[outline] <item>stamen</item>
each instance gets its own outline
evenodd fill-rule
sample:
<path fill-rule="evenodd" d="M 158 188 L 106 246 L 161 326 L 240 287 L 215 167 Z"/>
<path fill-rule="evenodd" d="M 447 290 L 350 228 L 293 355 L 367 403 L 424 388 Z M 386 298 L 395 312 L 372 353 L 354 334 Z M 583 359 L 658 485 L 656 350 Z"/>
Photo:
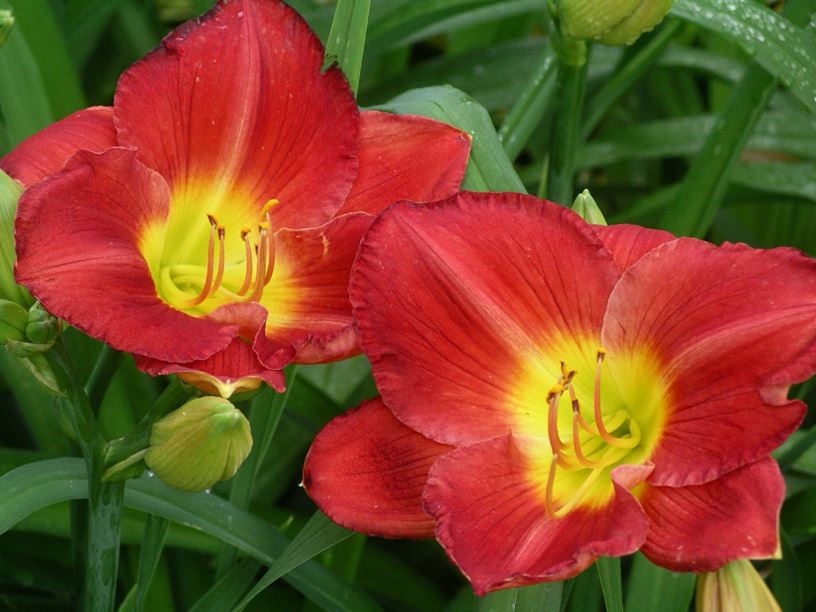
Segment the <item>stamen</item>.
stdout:
<path fill-rule="evenodd" d="M 600 401 L 601 391 L 601 371 L 606 352 L 604 348 L 599 348 L 597 352 L 594 392 L 594 411 L 595 425 L 598 431 L 598 435 L 608 443 L 615 439 L 605 428 L 601 411 Z"/>
<path fill-rule="evenodd" d="M 267 265 L 264 280 L 264 285 L 269 283 L 273 275 L 275 262 L 275 246 L 274 235 L 271 229 L 271 216 L 267 209 L 265 213 L 266 222 L 270 230 L 267 239 L 268 244 L 267 259 Z M 278 203 L 278 200 L 270 200 L 270 202 Z"/>
<path fill-rule="evenodd" d="M 214 264 L 214 248 L 215 239 L 218 227 L 218 223 L 213 216 L 208 214 L 207 216 L 210 223 L 210 232 L 208 245 L 207 264 L 207 269 L 203 286 L 199 294 L 194 298 L 186 300 L 179 300 L 177 304 L 183 308 L 191 308 L 200 304 L 207 298 L 210 293 L 213 278 Z"/>
<path fill-rule="evenodd" d="M 268 243 L 267 237 L 268 233 L 265 228 L 259 226 L 259 242 L 257 266 L 257 272 L 253 291 L 248 300 L 252 302 L 260 301 L 265 286 L 264 281 L 264 274 L 262 273 L 266 268 L 266 263 Z"/>
<path fill-rule="evenodd" d="M 556 470 L 560 457 L 557 452 L 553 454 L 550 466 L 546 488 L 545 501 L 545 510 L 548 516 L 553 517 L 555 516 L 555 510 L 553 504 L 553 493 Z"/>
<path fill-rule="evenodd" d="M 561 506 L 550 515 L 554 518 L 562 518 L 570 512 L 581 502 L 588 492 L 591 487 L 595 484 L 604 472 L 604 469 L 594 469 L 584 481 L 578 489 L 566 503 Z"/>
<path fill-rule="evenodd" d="M 564 391 L 564 387 L 561 383 L 561 378 L 559 378 L 559 382 L 550 390 L 547 397 L 548 407 L 548 435 L 551 449 L 555 456 L 564 446 L 559 436 L 557 419 L 558 403 Z"/>
<path fill-rule="evenodd" d="M 225 264 L 225 227 L 219 225 L 217 229 L 217 233 L 219 244 L 219 255 L 218 266 L 214 281 L 210 290 L 209 295 L 214 295 L 220 286 L 223 279 Z"/>
<path fill-rule="evenodd" d="M 245 245 L 245 257 L 246 263 L 245 276 L 242 284 L 237 293 L 240 296 L 244 296 L 252 284 L 253 262 L 253 248 L 249 239 L 250 232 L 252 231 L 247 228 L 241 229 L 241 238 Z"/>

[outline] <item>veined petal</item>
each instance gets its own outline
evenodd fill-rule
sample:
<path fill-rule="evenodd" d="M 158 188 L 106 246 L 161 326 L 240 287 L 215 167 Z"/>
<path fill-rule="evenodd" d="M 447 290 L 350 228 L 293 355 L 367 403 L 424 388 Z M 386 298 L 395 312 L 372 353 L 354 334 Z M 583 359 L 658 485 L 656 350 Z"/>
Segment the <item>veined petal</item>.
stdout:
<path fill-rule="evenodd" d="M 381 399 L 377 398 L 339 416 L 327 424 L 315 438 L 304 464 L 303 485 L 312 499 L 332 520 L 350 529 L 371 535 L 405 538 L 433 537 L 434 521 L 422 508 L 422 493 L 432 464 L 452 447 L 433 442 L 404 425 L 393 416 Z"/>
<path fill-rule="evenodd" d="M 181 363 L 171 363 L 134 355 L 136 365 L 143 371 L 154 376 L 172 374 L 176 374 L 183 380 L 208 393 L 228 398 L 233 394 L 256 389 L 264 382 L 279 392 L 285 391 L 285 380 L 282 371 L 268 369 L 260 362 L 251 345 L 242 339 L 236 338 L 224 349 L 204 360 Z"/>
<path fill-rule="evenodd" d="M 297 351 L 296 361 L 300 363 L 325 362 L 343 358 L 359 352 L 348 294 L 349 275 L 361 240 L 374 218 L 365 212 L 339 216 L 321 227 L 301 230 L 279 230 L 275 235 L 275 271 L 270 283 L 265 289 L 261 303 L 269 312 L 266 328 L 266 337 L 271 346 L 293 346 Z"/>
<path fill-rule="evenodd" d="M 358 153 L 359 171 L 350 194 L 338 214 L 361 211 L 377 215 L 386 207 L 400 200 L 407 200 L 416 202 L 436 200 L 451 196 L 458 190 L 465 173 L 470 147 L 470 139 L 465 133 L 440 122 L 417 116 L 407 116 L 367 110 L 361 114 L 361 129 Z"/>
<path fill-rule="evenodd" d="M 17 262 L 15 271 L 17 281 L 28 288 L 49 311 L 88 334 L 105 341 L 116 349 L 169 361 L 205 359 L 226 346 L 236 335 L 238 327 L 188 316 L 171 308 L 157 297 L 154 284 L 137 246 L 140 229 L 154 219 L 167 214 L 168 190 L 163 178 L 138 162 L 134 151 L 114 147 L 100 154 L 82 151 L 74 155 L 59 174 L 38 183 L 22 195 L 16 221 Z"/>
<path fill-rule="evenodd" d="M 27 188 L 46 177 L 57 173 L 71 156 L 79 150 L 98 152 L 117 146 L 116 132 L 113 126 L 111 107 L 92 107 L 77 112 L 51 125 L 23 141 L 12 151 L 0 160 L 0 168 Z"/>
<path fill-rule="evenodd" d="M 674 235 L 666 231 L 625 224 L 618 224 L 609 226 L 592 226 L 611 254 L 622 273 L 647 253 L 662 244 L 677 239 Z"/>
<path fill-rule="evenodd" d="M 280 201 L 271 211 L 275 227 L 309 227 L 324 223 L 338 210 L 351 188 L 357 169 L 358 110 L 344 77 L 336 67 L 322 73 L 323 47 L 302 19 L 280 0 L 219 2 L 204 16 L 181 26 L 164 39 L 162 46 L 129 69 L 121 78 L 115 95 L 114 116 L 121 143 L 137 147 L 141 159 L 167 179 L 175 201 L 193 206 L 208 198 L 231 199 L 258 212 L 271 198 Z"/>
<path fill-rule="evenodd" d="M 610 350 L 626 351 L 629 347 L 647 347 L 661 367 L 668 390 L 668 411 L 664 431 L 652 458 L 656 468 L 649 480 L 654 484 L 677 486 L 701 484 L 765 456 L 796 429 L 805 411 L 802 403 L 786 401 L 787 386 L 807 378 L 816 370 L 816 262 L 791 249 L 755 250 L 740 244 L 717 247 L 692 239 L 679 239 L 655 248 L 627 270 L 611 296 L 604 326 L 604 345 Z"/>
<path fill-rule="evenodd" d="M 520 440 L 509 435 L 457 449 L 439 458 L 431 469 L 423 498 L 426 510 L 437 519 L 436 537 L 451 558 L 470 581 L 478 596 L 490 591 L 540 582 L 566 579 L 581 572 L 599 556 L 619 556 L 633 552 L 641 546 L 647 534 L 646 517 L 637 501 L 623 485 L 615 483 L 615 491 L 608 503 L 600 507 L 575 509 L 559 520 L 548 517 L 543 499 L 543 486 L 534 475 Z"/>
<path fill-rule="evenodd" d="M 391 207 L 380 216 L 364 239 L 352 274 L 350 292 L 363 350 L 371 361 L 375 378 L 386 403 L 401 421 L 437 442 L 460 445 L 502 435 L 513 429 L 520 412 L 528 413 L 532 408 L 520 404 L 515 382 L 530 364 L 544 358 L 556 373 L 565 341 L 597 343 L 606 299 L 619 274 L 610 256 L 591 229 L 574 213 L 545 201 L 516 194 L 480 194 L 464 192 L 449 199 L 425 206 L 403 203 Z M 546 411 L 543 388 L 542 404 L 534 409 Z"/>
<path fill-rule="evenodd" d="M 647 485 L 640 498 L 650 522 L 649 532 L 642 552 L 655 563 L 672 570 L 697 572 L 712 571 L 735 559 L 753 559 L 776 557 L 778 549 L 778 517 L 784 494 L 784 483 L 778 467 L 771 458 L 765 458 L 703 485 L 680 487 L 667 487 Z"/>

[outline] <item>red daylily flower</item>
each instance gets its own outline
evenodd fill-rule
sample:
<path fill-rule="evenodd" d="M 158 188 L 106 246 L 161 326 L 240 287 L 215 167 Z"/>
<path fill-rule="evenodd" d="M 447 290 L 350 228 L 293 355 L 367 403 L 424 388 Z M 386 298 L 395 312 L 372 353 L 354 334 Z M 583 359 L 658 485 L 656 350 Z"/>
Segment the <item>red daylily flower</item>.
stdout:
<path fill-rule="evenodd" d="M 324 49 L 303 20 L 280 0 L 220 1 L 209 13 L 178 28 L 164 39 L 163 45 L 127 70 L 119 81 L 113 108 L 92 108 L 76 113 L 25 141 L 0 162 L 1 168 L 29 188 L 20 200 L 16 229 L 18 282 L 28 287 L 47 309 L 87 333 L 135 355 L 139 367 L 154 374 L 178 372 L 192 382 L 225 395 L 266 382 L 280 389 L 284 383 L 280 368 L 292 361 L 307 363 L 330 361 L 359 352 L 347 292 L 348 276 L 361 237 L 378 211 L 401 198 L 432 200 L 455 193 L 463 178 L 470 142 L 464 133 L 425 118 L 359 111 L 344 77 L 336 67 L 321 73 Z"/>
<path fill-rule="evenodd" d="M 400 203 L 383 212 L 364 238 L 351 278 L 350 292 L 364 352 L 369 358 L 382 397 L 334 419 L 317 437 L 304 465 L 304 486 L 322 510 L 340 524 L 370 534 L 392 537 L 436 537 L 480 595 L 492 590 L 573 577 L 600 556 L 620 556 L 640 549 L 653 562 L 676 571 L 711 571 L 734 559 L 774 557 L 778 546 L 777 521 L 785 485 L 770 454 L 802 421 L 804 404 L 786 399 L 787 389 L 816 372 L 816 262 L 793 249 L 755 250 L 741 244 L 720 246 L 633 226 L 591 227 L 567 209 L 524 195 L 463 193 L 428 206 Z"/>

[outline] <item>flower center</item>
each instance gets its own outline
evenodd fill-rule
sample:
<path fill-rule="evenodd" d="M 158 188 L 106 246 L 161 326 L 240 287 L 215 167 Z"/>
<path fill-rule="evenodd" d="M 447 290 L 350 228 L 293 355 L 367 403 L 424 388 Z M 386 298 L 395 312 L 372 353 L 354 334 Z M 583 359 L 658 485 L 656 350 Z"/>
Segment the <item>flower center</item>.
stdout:
<path fill-rule="evenodd" d="M 207 313 L 224 304 L 240 302 L 259 302 L 275 271 L 275 243 L 271 227 L 270 210 L 278 200 L 270 200 L 261 211 L 261 218 L 252 226 L 239 226 L 240 230 L 220 224 L 216 214 L 208 214 L 200 221 L 191 221 L 183 234 L 175 228 L 162 232 L 158 256 L 146 257 L 159 294 L 171 306 L 194 314 Z M 170 244 L 171 236 L 177 239 L 176 244 Z M 152 247 L 159 237 L 154 235 Z M 207 234 L 200 230 L 208 226 Z M 206 245 L 202 241 L 206 235 Z"/>
<path fill-rule="evenodd" d="M 662 435 L 671 401 L 659 355 L 648 346 L 617 348 L 613 353 L 600 348 L 595 337 L 551 337 L 543 350 L 531 352 L 523 357 L 514 375 L 516 382 L 506 399 L 515 414 L 510 426 L 527 459 L 527 474 L 549 516 L 557 520 L 576 510 L 602 508 L 616 495 L 611 473 L 619 465 L 641 465 L 651 457 Z"/>
<path fill-rule="evenodd" d="M 561 361 L 561 374 L 547 396 L 548 412 L 547 429 L 549 442 L 552 454 L 546 486 L 545 505 L 547 514 L 556 519 L 566 515 L 579 504 L 606 470 L 621 462 L 628 454 L 640 444 L 642 438 L 640 428 L 627 410 L 618 410 L 606 424 L 601 407 L 601 375 L 606 352 L 602 347 L 597 350 L 593 398 L 592 424 L 582 414 L 582 407 L 572 382 L 578 372 L 569 369 L 565 363 Z M 571 472 L 581 471 L 588 472 L 583 482 L 563 502 L 555 503 L 554 490 L 558 468 Z M 559 401 L 566 393 L 569 397 L 572 414 L 571 434 L 566 442 L 561 439 L 558 428 L 558 415 Z"/>

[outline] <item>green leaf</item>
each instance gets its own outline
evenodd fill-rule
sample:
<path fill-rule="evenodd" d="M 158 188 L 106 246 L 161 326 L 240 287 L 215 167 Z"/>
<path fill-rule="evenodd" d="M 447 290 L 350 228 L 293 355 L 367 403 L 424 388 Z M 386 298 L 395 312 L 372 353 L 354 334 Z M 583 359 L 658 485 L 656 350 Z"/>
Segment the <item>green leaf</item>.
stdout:
<path fill-rule="evenodd" d="M 277 580 L 322 552 L 353 535 L 354 533 L 335 524 L 322 513 L 317 511 L 261 579 L 241 601 L 235 608 L 236 611 L 242 610 L 257 596 L 265 589 Z"/>
<path fill-rule="evenodd" d="M 72 61 L 64 35 L 58 24 L 50 3 L 46 0 L 9 0 L 13 8 L 17 27 L 21 29 L 39 69 L 55 118 L 61 118 L 88 105 L 83 92 L 78 72 Z"/>
<path fill-rule="evenodd" d="M 111 19 L 124 0 L 73 0 L 67 4 L 67 24 L 69 48 L 77 65 L 83 66 L 91 56 Z"/>
<path fill-rule="evenodd" d="M 128 481 L 124 499 L 125 506 L 194 528 L 234 546 L 261 562 L 272 566 L 287 548 L 289 541 L 269 523 L 245 511 L 236 508 L 226 501 L 212 494 L 189 494 L 171 489 L 155 478 L 147 477 L 141 479 Z M 0 477 L 0 535 L 36 510 L 61 501 L 87 498 L 88 490 L 85 466 L 81 459 L 62 458 L 34 463 L 20 467 Z M 378 605 L 364 593 L 316 563 L 309 561 L 286 573 L 283 579 L 311 600 L 329 610 L 341 612 L 361 612 L 380 609 Z"/>
<path fill-rule="evenodd" d="M 675 573 L 655 565 L 639 553 L 634 556 L 632 568 L 627 586 L 625 612 L 650 612 L 657 610 L 664 612 L 687 612 L 693 596 L 696 582 L 696 575 L 689 573 Z"/>
<path fill-rule="evenodd" d="M 144 608 L 146 597 L 159 563 L 164 546 L 170 523 L 168 520 L 149 514 L 145 528 L 144 541 L 141 548 L 136 589 L 136 612 L 141 612 Z"/>
<path fill-rule="evenodd" d="M 782 553 L 782 559 L 773 562 L 770 580 L 770 585 L 773 593 L 782 610 L 789 612 L 799 612 L 802 608 L 802 594 L 801 575 L 798 557 L 794 548 L 785 530 L 780 530 Z"/>
<path fill-rule="evenodd" d="M 735 42 L 769 73 L 783 82 L 805 104 L 812 110 L 816 110 L 816 43 L 812 35 L 761 3 L 750 0 L 677 0 L 672 9 L 672 14 L 712 30 Z M 803 9 L 813 12 L 811 0 L 804 0 Z"/>
<path fill-rule="evenodd" d="M 607 612 L 623 612 L 622 580 L 621 575 L 621 565 L 619 557 L 600 557 L 596 562 L 597 571 L 599 576 Z"/>
<path fill-rule="evenodd" d="M 479 599 L 476 610 L 480 612 L 556 612 L 560 610 L 564 583 L 556 582 L 493 592 Z"/>
<path fill-rule="evenodd" d="M 466 94 L 449 86 L 441 86 L 408 91 L 378 108 L 382 110 L 403 114 L 418 114 L 442 121 L 467 132 L 473 138 L 470 159 L 463 187 L 475 191 L 504 191 L 525 193 L 524 187 L 502 147 L 487 111 Z"/>
<path fill-rule="evenodd" d="M 24 34 L 20 28 L 13 27 L 6 42 L 0 49 L 0 111 L 3 115 L 5 128 L 12 145 L 16 144 L 53 122 L 54 118 L 42 76 Z M 0 2 L 0 9 L 5 5 Z"/>
<path fill-rule="evenodd" d="M 254 559 L 245 559 L 236 565 L 218 581 L 190 608 L 189 612 L 208 612 L 216 610 L 231 610 L 241 598 L 255 578 L 261 566 Z"/>
<path fill-rule="evenodd" d="M 358 87 L 363 57 L 370 6 L 370 0 L 338 0 L 333 21 L 327 42 L 325 54 L 328 61 L 336 61 L 348 80 L 352 92 L 356 95 Z"/>

